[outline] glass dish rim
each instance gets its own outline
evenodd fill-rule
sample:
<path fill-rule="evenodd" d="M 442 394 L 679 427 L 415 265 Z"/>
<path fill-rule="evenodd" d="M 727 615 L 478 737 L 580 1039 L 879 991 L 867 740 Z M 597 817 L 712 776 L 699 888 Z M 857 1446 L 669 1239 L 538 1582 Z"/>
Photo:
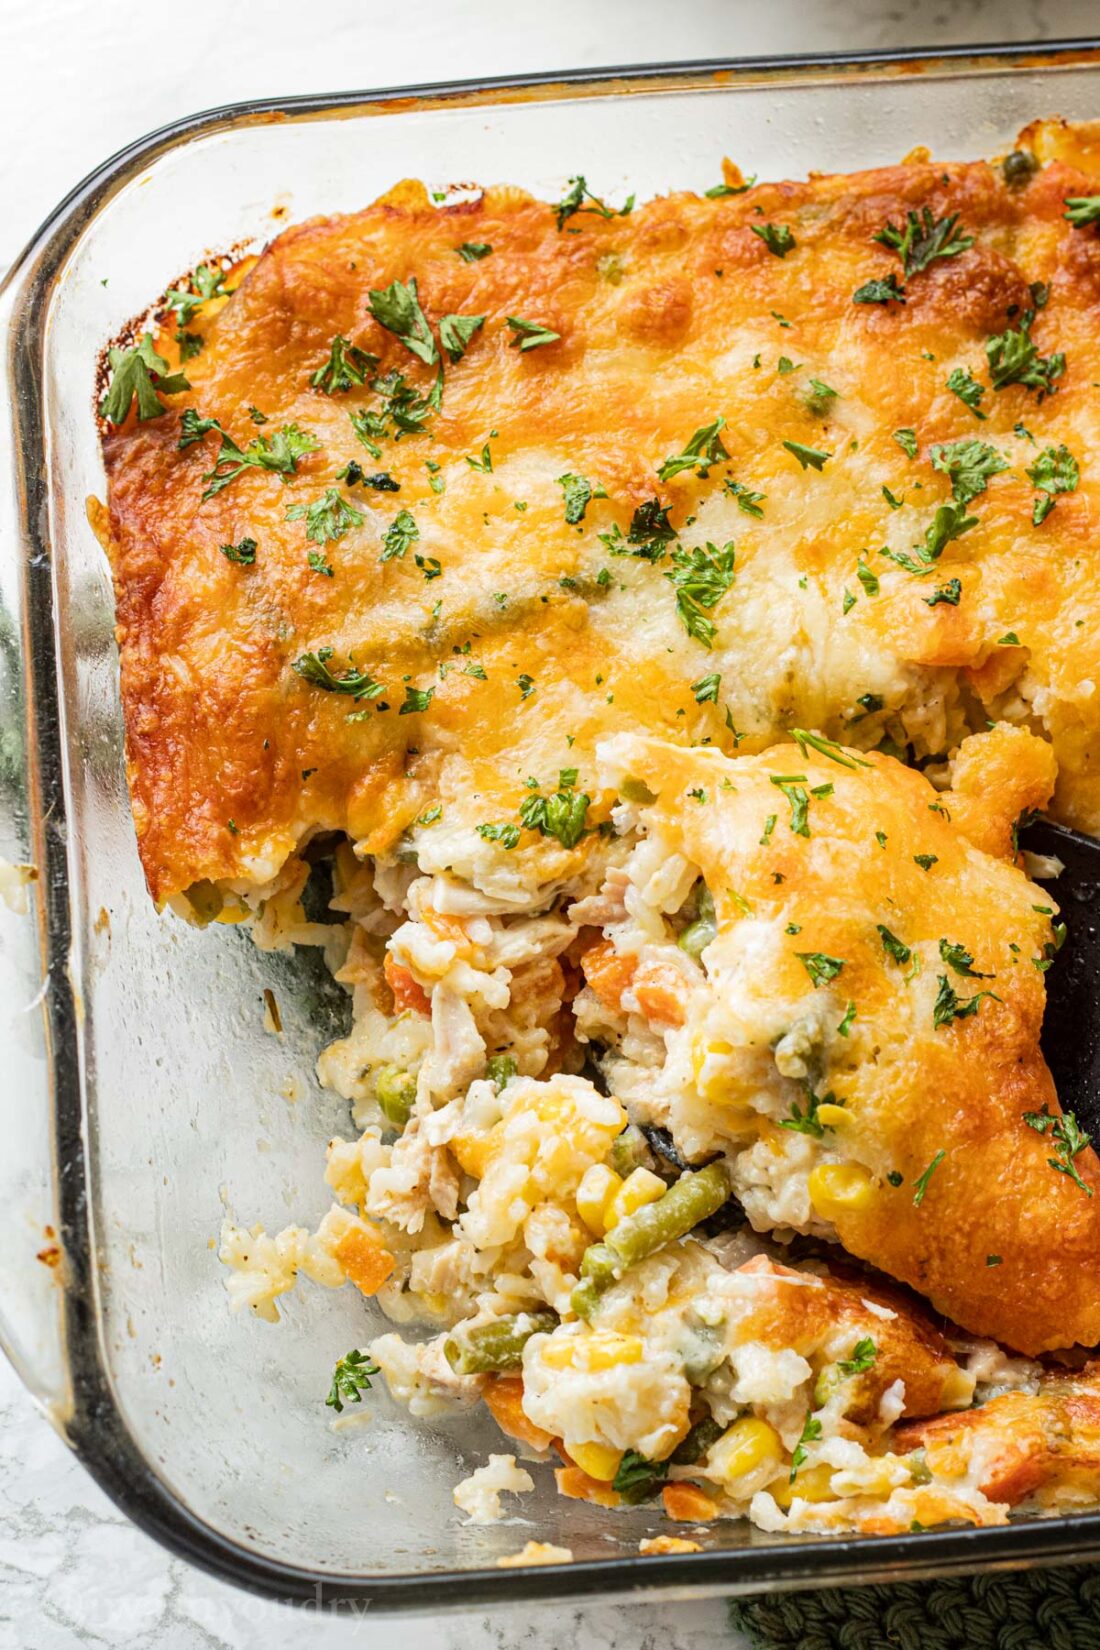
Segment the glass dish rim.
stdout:
<path fill-rule="evenodd" d="M 27 719 L 34 731 L 35 829 L 41 854 L 39 888 L 46 966 L 51 982 L 46 1012 L 52 1081 L 56 1194 L 69 1275 L 62 1295 L 63 1333 L 72 1398 L 63 1433 L 85 1468 L 122 1511 L 173 1554 L 258 1595 L 315 1607 L 426 1611 L 446 1606 L 532 1601 L 567 1596 L 735 1593 L 921 1577 L 1035 1563 L 1065 1563 L 1100 1554 L 1100 1515 L 1084 1513 L 1014 1524 L 813 1542 L 796 1539 L 734 1551 L 618 1556 L 554 1566 L 373 1575 L 312 1569 L 256 1553 L 201 1521 L 175 1496 L 138 1447 L 114 1398 L 95 1315 L 76 1004 L 64 964 L 72 938 L 67 857 L 61 697 L 53 665 L 56 617 L 51 579 L 42 387 L 46 319 L 50 293 L 79 237 L 115 193 L 160 155 L 192 140 L 254 122 L 370 113 L 403 104 L 407 110 L 576 95 L 704 89 L 708 82 L 775 78 L 791 83 L 858 75 L 868 70 L 951 74 L 961 79 L 986 72 L 1100 66 L 1100 39 L 733 58 L 553 71 L 368 91 L 268 97 L 223 105 L 175 120 L 124 146 L 89 173 L 54 207 L 0 282 L 0 298 L 15 293 L 7 352 L 19 494 L 25 624 Z"/>

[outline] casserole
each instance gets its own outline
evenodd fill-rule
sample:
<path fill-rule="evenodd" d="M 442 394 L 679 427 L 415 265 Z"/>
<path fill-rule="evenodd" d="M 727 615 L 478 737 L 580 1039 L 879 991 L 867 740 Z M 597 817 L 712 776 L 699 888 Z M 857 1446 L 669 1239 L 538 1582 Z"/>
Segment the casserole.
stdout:
<path fill-rule="evenodd" d="M 459 1441 L 445 1428 L 416 1435 L 378 1415 L 354 1456 L 318 1425 L 311 1350 L 228 1329 L 201 1243 L 221 1211 L 199 1200 L 246 1161 L 250 1183 L 225 1190 L 279 1214 L 308 1200 L 314 1146 L 293 1114 L 312 1052 L 337 1029 L 338 1004 L 318 973 L 307 992 L 298 966 L 252 956 L 234 935 L 167 931 L 146 908 L 125 801 L 106 572 L 80 514 L 100 475 L 88 428 L 88 340 L 107 337 L 159 287 L 164 270 L 271 231 L 271 215 L 350 207 L 400 171 L 442 183 L 440 155 L 462 153 L 464 174 L 492 178 L 505 140 L 509 175 L 543 192 L 560 176 L 553 121 L 569 121 L 571 143 L 623 157 L 621 184 L 648 192 L 694 181 L 728 149 L 748 168 L 796 175 L 821 158 L 820 121 L 830 128 L 830 161 L 841 168 L 890 160 L 934 131 L 953 154 L 992 152 L 1036 112 L 1088 115 L 1096 59 L 1085 49 L 1044 56 L 1015 52 L 974 59 L 696 68 L 425 94 L 415 102 L 335 100 L 216 116 L 152 140 L 83 187 L 26 255 L 4 293 L 13 327 L 9 377 L 17 465 L 2 483 L 20 557 L 4 570 L 5 596 L 26 675 L 11 688 L 12 727 L 26 729 L 27 772 L 9 739 L 11 860 L 34 864 L 37 941 L 15 916 L 13 1003 L 31 1003 L 47 966 L 45 1042 L 9 1087 L 13 1152 L 5 1208 L 14 1267 L 6 1337 L 35 1387 L 112 1494 L 177 1548 L 225 1575 L 283 1596 L 366 1597 L 396 1605 L 559 1592 L 560 1575 L 485 1568 L 532 1534 L 577 1553 L 568 1578 L 578 1592 L 661 1586 L 738 1589 L 1012 1561 L 1090 1551 L 1096 1521 L 1087 1517 L 863 1543 L 835 1540 L 789 1545 L 719 1527 L 716 1549 L 682 1559 L 609 1559 L 605 1525 L 535 1497 L 534 1526 L 463 1534 L 449 1519 Z M 310 1319 L 314 1337 L 343 1352 L 351 1304 L 332 1297 Z M 265 988 L 279 992 L 284 1040 L 263 1031 L 257 1005 Z M 335 1109 L 317 1090 L 308 1100 L 317 1140 L 334 1131 Z M 624 1556 L 650 1530 L 643 1510 L 622 1523 Z M 261 1112 L 262 1152 L 251 1095 L 285 1090 L 288 1099 Z M 262 1360 L 274 1402 L 256 1396 L 255 1362 Z M 32 1137 L 36 1118 L 51 1117 L 52 1140 Z M 387 1549 L 364 1565 L 382 1527 Z"/>

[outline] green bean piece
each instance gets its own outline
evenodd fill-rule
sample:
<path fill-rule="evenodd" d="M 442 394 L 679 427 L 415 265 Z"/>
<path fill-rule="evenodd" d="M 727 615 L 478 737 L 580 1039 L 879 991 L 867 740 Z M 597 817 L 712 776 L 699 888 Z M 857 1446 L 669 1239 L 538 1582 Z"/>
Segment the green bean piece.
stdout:
<path fill-rule="evenodd" d="M 590 1279 L 601 1289 L 608 1287 L 616 1280 L 616 1262 L 604 1243 L 596 1243 L 589 1246 L 582 1259 L 581 1270 L 581 1277 Z"/>
<path fill-rule="evenodd" d="M 518 1074 L 518 1064 L 514 1056 L 507 1054 L 494 1054 L 486 1061 L 486 1076 L 500 1088 L 505 1087 L 508 1082 Z"/>
<path fill-rule="evenodd" d="M 378 1073 L 375 1086 L 376 1098 L 387 1121 L 396 1129 L 403 1129 L 407 1123 L 416 1097 L 417 1083 L 415 1075 L 395 1065 L 385 1065 Z"/>
<path fill-rule="evenodd" d="M 602 1291 L 593 1278 L 585 1278 L 580 1281 L 571 1292 L 570 1302 L 573 1312 L 585 1322 L 590 1322 L 598 1305 Z"/>
<path fill-rule="evenodd" d="M 551 1332 L 559 1322 L 557 1314 L 547 1310 L 507 1315 L 474 1327 L 461 1340 L 451 1335 L 444 1344 L 444 1353 L 450 1366 L 461 1376 L 517 1369 L 522 1361 L 523 1348 L 534 1334 Z"/>
<path fill-rule="evenodd" d="M 727 1430 L 708 1413 L 695 1423 L 670 1457 L 671 1463 L 680 1466 L 694 1465 L 704 1457 L 712 1446 Z"/>
<path fill-rule="evenodd" d="M 616 1139 L 613 1143 L 609 1154 L 611 1167 L 624 1179 L 638 1166 L 646 1162 L 649 1157 L 649 1151 L 645 1137 L 636 1124 L 629 1124 Z"/>
<path fill-rule="evenodd" d="M 683 930 L 677 944 L 686 954 L 697 960 L 702 951 L 716 936 L 717 931 L 714 901 L 711 893 L 704 883 L 697 899 L 697 918 Z"/>
<path fill-rule="evenodd" d="M 703 1220 L 716 1212 L 728 1200 L 730 1189 L 728 1170 L 723 1162 L 716 1161 L 697 1171 L 686 1171 L 658 1200 L 639 1209 L 619 1222 L 606 1237 L 605 1244 L 612 1256 L 619 1275 L 668 1244 L 686 1235 Z"/>

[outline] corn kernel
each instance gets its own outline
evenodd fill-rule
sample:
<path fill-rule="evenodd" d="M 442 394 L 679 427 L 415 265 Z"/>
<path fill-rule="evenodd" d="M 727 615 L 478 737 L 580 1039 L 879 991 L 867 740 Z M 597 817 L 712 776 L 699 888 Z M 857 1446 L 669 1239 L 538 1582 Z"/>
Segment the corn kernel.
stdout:
<path fill-rule="evenodd" d="M 732 1485 L 759 1468 L 778 1464 L 783 1453 L 781 1441 L 774 1428 L 761 1418 L 746 1415 L 734 1423 L 712 1449 L 708 1458 L 709 1468 Z"/>
<path fill-rule="evenodd" d="M 644 1348 L 640 1338 L 632 1335 L 623 1335 L 608 1331 L 596 1331 L 584 1342 L 587 1368 L 593 1371 L 607 1369 L 618 1365 L 635 1364 L 641 1361 Z"/>
<path fill-rule="evenodd" d="M 541 1350 L 541 1357 L 544 1364 L 549 1368 L 558 1370 L 574 1367 L 574 1342 L 570 1339 L 555 1340 L 551 1338 Z"/>
<path fill-rule="evenodd" d="M 667 1189 L 665 1181 L 658 1175 L 643 1167 L 637 1167 L 628 1177 L 610 1199 L 605 1209 L 603 1219 L 604 1230 L 610 1232 L 622 1219 L 663 1196 Z"/>
<path fill-rule="evenodd" d="M 609 1483 L 615 1478 L 624 1452 L 599 1443 L 568 1445 L 568 1452 L 571 1458 L 587 1476 L 600 1482 Z"/>
<path fill-rule="evenodd" d="M 818 1106 L 816 1116 L 821 1124 L 830 1128 L 843 1127 L 852 1121 L 852 1114 L 842 1105 L 826 1102 Z"/>
<path fill-rule="evenodd" d="M 819 1502 L 833 1498 L 832 1481 L 833 1468 L 824 1463 L 800 1470 L 792 1484 L 786 1478 L 779 1484 L 770 1487 L 769 1492 L 780 1507 L 788 1509 L 796 1496 L 804 1501 Z"/>
<path fill-rule="evenodd" d="M 811 1201 L 816 1212 L 827 1219 L 865 1209 L 872 1201 L 873 1187 L 871 1174 L 858 1164 L 818 1164 L 808 1176 L 808 1188 Z"/>
<path fill-rule="evenodd" d="M 622 1178 L 606 1164 L 593 1164 L 586 1171 L 577 1190 L 576 1199 L 578 1213 L 593 1235 L 602 1236 L 605 1230 L 605 1212 L 610 1202 L 624 1184 Z"/>

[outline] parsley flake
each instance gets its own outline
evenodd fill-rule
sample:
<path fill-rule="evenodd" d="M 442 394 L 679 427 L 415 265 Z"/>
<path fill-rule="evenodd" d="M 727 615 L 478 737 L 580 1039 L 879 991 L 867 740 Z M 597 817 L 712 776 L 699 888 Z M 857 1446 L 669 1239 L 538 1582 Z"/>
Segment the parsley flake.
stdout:
<path fill-rule="evenodd" d="M 558 341 L 562 335 L 548 328 L 541 322 L 508 315 L 505 320 L 507 325 L 514 335 L 510 341 L 512 345 L 518 345 L 520 352 L 524 353 L 532 349 Z"/>
<path fill-rule="evenodd" d="M 324 1403 L 340 1414 L 344 1408 L 344 1400 L 357 1404 L 361 1402 L 362 1392 L 371 1388 L 371 1377 L 379 1373 L 379 1368 L 364 1352 L 353 1350 L 337 1361 L 329 1393 Z"/>
<path fill-rule="evenodd" d="M 708 540 L 705 547 L 695 547 L 689 550 L 678 548 L 672 552 L 673 566 L 663 574 L 676 587 L 676 609 L 688 635 L 710 650 L 717 632 L 714 623 L 707 618 L 703 610 L 712 611 L 734 582 L 734 543 L 728 541 L 720 550 Z"/>
<path fill-rule="evenodd" d="M 286 508 L 286 520 L 306 519 L 307 538 L 319 545 L 339 540 L 354 527 L 362 525 L 364 518 L 363 512 L 343 498 L 335 488 L 327 488 L 320 498 L 307 505 L 300 503 Z"/>
<path fill-rule="evenodd" d="M 309 382 L 311 386 L 329 395 L 349 391 L 353 386 L 364 385 L 369 374 L 379 363 L 379 357 L 351 343 L 341 335 L 337 335 L 332 342 L 328 359 L 320 365 L 310 377 Z"/>
<path fill-rule="evenodd" d="M 845 966 L 844 960 L 832 957 L 822 952 L 794 953 L 806 970 L 815 989 L 837 977 Z"/>
<path fill-rule="evenodd" d="M 160 416 L 167 410 L 159 397 L 163 394 L 177 394 L 191 387 L 183 373 L 170 374 L 168 361 L 154 349 L 153 334 L 146 332 L 138 345 L 125 351 L 112 347 L 108 352 L 108 361 L 113 373 L 110 386 L 100 403 L 99 415 L 117 426 L 123 423 L 136 399 L 138 421 L 143 421 Z"/>

